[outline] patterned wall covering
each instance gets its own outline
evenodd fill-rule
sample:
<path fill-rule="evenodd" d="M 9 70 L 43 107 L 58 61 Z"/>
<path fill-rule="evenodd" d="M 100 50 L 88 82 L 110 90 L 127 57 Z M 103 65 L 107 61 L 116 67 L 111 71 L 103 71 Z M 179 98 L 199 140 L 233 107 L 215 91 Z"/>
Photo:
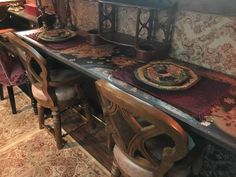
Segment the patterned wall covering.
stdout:
<path fill-rule="evenodd" d="M 180 9 L 184 10 L 201 12 L 206 13 L 211 13 L 225 15 L 227 14 L 230 15 L 236 14 L 236 1 L 234 0 L 177 0 L 179 3 Z"/>
<path fill-rule="evenodd" d="M 96 0 L 71 0 L 71 4 L 73 17 L 73 20 L 79 28 L 87 30 L 98 28 L 98 5 Z"/>
<path fill-rule="evenodd" d="M 231 14 L 236 13 L 236 0 L 201 0 L 197 1 L 189 0 L 178 0 L 180 3 L 180 8 L 185 9 L 190 9 L 195 11 L 179 11 L 177 18 L 176 26 L 172 46 L 171 56 L 175 58 L 199 65 L 208 68 L 231 75 L 236 76 L 236 16 L 226 16 L 194 12 L 197 11 L 204 11 L 212 13 L 227 14 Z M 92 29 L 98 27 L 98 7 L 97 0 L 70 0 L 72 11 L 72 16 L 74 24 L 81 29 L 86 30 Z M 119 21 L 118 22 L 118 31 L 128 34 L 134 35 L 135 33 L 136 9 L 132 8 L 120 8 L 118 12 Z M 50 1 L 44 0 L 44 3 L 50 5 Z"/>
<path fill-rule="evenodd" d="M 79 28 L 84 30 L 88 30 L 96 28 L 98 28 L 98 11 L 97 0 L 70 0 L 70 5 L 71 7 L 73 24 L 74 24 Z M 46 8 L 47 13 L 54 13 L 54 10 L 52 6 L 51 0 L 42 0 L 43 5 L 49 6 Z M 65 7 L 62 7 L 62 9 L 60 13 L 61 19 L 64 19 L 65 21 Z M 58 2 L 62 3 L 65 1 L 60 1 Z"/>
<path fill-rule="evenodd" d="M 129 34 L 133 36 L 134 36 L 136 31 L 135 30 L 136 25 L 137 9 L 133 8 L 119 8 L 118 11 L 118 15 L 119 19 L 118 24 L 118 31 L 122 33 Z"/>
<path fill-rule="evenodd" d="M 172 45 L 171 57 L 182 60 L 199 65 L 203 66 L 207 68 L 222 72 L 231 75 L 236 76 L 236 17 L 231 17 L 206 14 L 186 11 L 183 11 L 178 13 Z"/>

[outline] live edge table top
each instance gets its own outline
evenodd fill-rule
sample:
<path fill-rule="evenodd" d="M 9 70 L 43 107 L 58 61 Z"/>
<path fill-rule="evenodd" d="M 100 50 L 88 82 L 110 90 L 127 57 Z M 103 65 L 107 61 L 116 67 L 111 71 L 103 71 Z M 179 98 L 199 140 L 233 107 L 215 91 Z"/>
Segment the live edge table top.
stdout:
<path fill-rule="evenodd" d="M 236 154 L 236 138 L 230 136 L 219 129 L 212 123 L 207 126 L 202 124 L 202 122 L 198 121 L 192 116 L 169 104 L 145 92 L 115 78 L 111 76 L 111 72 L 116 68 L 114 64 L 109 62 L 109 58 L 103 56 L 108 56 L 111 51 L 114 50 L 114 46 L 110 44 L 103 44 L 107 46 L 91 46 L 85 41 L 81 45 L 81 43 L 76 46 L 66 49 L 55 50 L 42 43 L 32 39 L 29 35 L 34 34 L 41 31 L 38 29 L 24 31 L 15 33 L 23 39 L 29 43 L 35 46 L 39 51 L 44 53 L 57 60 L 67 65 L 96 80 L 101 79 L 107 80 L 114 85 L 118 87 L 124 91 L 150 104 L 167 113 L 173 117 L 177 120 L 184 124 L 187 129 L 192 131 L 210 141 Z M 179 63 L 182 65 L 186 65 L 194 70 L 198 75 L 205 76 L 232 84 L 236 86 L 236 80 L 219 73 L 218 73 L 184 63 Z M 127 57 L 121 61 L 121 66 L 128 64 L 133 62 L 132 58 Z M 178 63 L 180 62 L 172 59 L 168 59 L 168 61 Z M 86 35 L 86 33 L 82 33 L 81 36 Z M 119 58 L 117 61 L 119 62 Z"/>

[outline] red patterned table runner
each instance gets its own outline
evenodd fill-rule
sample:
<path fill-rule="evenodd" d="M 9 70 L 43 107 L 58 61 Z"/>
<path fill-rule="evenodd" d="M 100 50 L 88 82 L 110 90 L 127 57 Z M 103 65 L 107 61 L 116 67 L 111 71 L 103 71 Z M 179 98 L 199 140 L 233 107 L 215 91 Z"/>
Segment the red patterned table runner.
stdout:
<path fill-rule="evenodd" d="M 73 38 L 69 39 L 65 41 L 59 42 L 48 42 L 42 41 L 42 40 L 38 38 L 38 36 L 40 33 L 41 32 L 35 33 L 27 35 L 26 36 L 36 41 L 41 43 L 50 48 L 56 50 L 62 50 L 74 47 L 76 46 L 83 41 L 84 41 L 84 38 L 77 36 Z"/>
<path fill-rule="evenodd" d="M 175 91 L 169 91 L 159 90 L 143 83 L 137 80 L 132 72 L 138 67 L 133 65 L 117 70 L 112 73 L 113 77 L 117 78 L 140 89 L 145 91 L 154 96 L 161 99 L 166 102 L 183 110 L 197 118 L 199 120 L 203 120 L 204 116 L 209 114 L 212 106 L 220 103 L 220 98 L 229 92 L 230 85 L 217 81 L 206 78 L 201 78 L 199 82 L 195 85 L 187 90 Z"/>

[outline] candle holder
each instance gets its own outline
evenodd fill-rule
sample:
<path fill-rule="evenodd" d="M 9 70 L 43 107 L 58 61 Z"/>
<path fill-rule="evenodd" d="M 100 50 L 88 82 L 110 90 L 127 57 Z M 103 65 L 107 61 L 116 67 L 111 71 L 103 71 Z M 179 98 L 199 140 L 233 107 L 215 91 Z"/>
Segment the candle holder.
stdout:
<path fill-rule="evenodd" d="M 47 7 L 48 6 L 43 6 L 41 0 L 36 0 L 36 4 L 37 8 L 41 14 L 40 16 L 42 23 L 42 29 L 44 30 L 48 30 L 49 28 L 47 24 L 47 19 L 48 13 L 47 15 L 45 11 Z"/>
<path fill-rule="evenodd" d="M 73 25 L 71 15 L 70 0 L 64 0 L 65 7 L 66 11 L 66 20 L 67 20 L 66 24 L 66 28 L 67 28 L 74 31 L 76 30 L 76 27 Z"/>
<path fill-rule="evenodd" d="M 55 29 L 59 29 L 63 27 L 63 26 L 58 15 L 58 9 L 56 0 L 52 0 L 53 7 L 55 14 L 55 22 L 54 27 Z"/>

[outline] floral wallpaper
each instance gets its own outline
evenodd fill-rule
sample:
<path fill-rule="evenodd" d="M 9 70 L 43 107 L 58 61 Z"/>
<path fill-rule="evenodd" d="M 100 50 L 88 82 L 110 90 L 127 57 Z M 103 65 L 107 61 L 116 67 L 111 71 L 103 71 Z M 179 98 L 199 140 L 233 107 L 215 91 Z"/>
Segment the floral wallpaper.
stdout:
<path fill-rule="evenodd" d="M 72 16 L 74 23 L 81 29 L 89 30 L 92 29 L 97 29 L 98 27 L 98 4 L 96 0 L 71 0 Z"/>
<path fill-rule="evenodd" d="M 199 65 L 207 68 L 225 73 L 229 75 L 236 76 L 236 17 L 223 16 L 208 14 L 187 11 L 183 11 L 178 13 L 176 22 L 175 27 L 172 44 L 172 49 L 170 55 L 174 58 L 181 60 Z"/>
<path fill-rule="evenodd" d="M 89 30 L 91 29 L 98 28 L 98 5 L 97 0 L 69 0 L 71 9 L 72 19 L 73 23 L 77 28 L 85 30 Z M 42 4 L 45 6 L 47 6 L 46 12 L 50 14 L 55 12 L 54 11 L 52 4 L 52 0 L 42 0 Z M 64 1 L 58 1 L 62 7 L 60 12 L 59 15 L 63 22 L 64 20 L 65 22 L 65 8 L 63 4 Z"/>
<path fill-rule="evenodd" d="M 123 7 L 118 9 L 118 31 L 122 33 L 129 34 L 133 36 L 135 36 L 135 35 L 136 29 L 135 31 L 136 23 L 137 13 L 137 9 L 133 8 L 123 8 Z"/>
<path fill-rule="evenodd" d="M 196 10 L 192 11 L 179 10 L 176 18 L 175 29 L 172 42 L 172 49 L 170 55 L 171 57 L 221 72 L 229 75 L 236 76 L 236 16 L 227 16 L 202 13 L 194 11 L 210 10 L 208 12 L 214 12 L 218 9 L 219 13 L 227 12 L 227 9 L 230 9 L 230 14 L 232 14 L 232 8 L 228 8 L 229 4 L 225 5 L 222 0 L 218 0 L 222 5 L 220 10 L 220 4 L 211 6 L 210 0 L 202 2 L 202 1 L 191 3 L 186 0 L 178 0 L 182 7 Z M 73 22 L 79 29 L 88 30 L 98 28 L 98 5 L 97 0 L 70 0 L 70 6 L 71 4 Z M 118 31 L 126 34 L 135 35 L 136 19 L 137 9 L 133 8 L 125 8 L 123 7 L 118 9 Z M 51 5 L 51 1 L 43 0 L 43 3 L 49 6 L 47 11 L 53 12 L 53 9 Z M 145 19 L 147 15 L 144 11 L 143 15 Z M 199 8 L 206 4 L 205 9 Z M 156 33 L 158 39 L 160 34 Z M 145 31 L 142 35 L 145 36 Z"/>

